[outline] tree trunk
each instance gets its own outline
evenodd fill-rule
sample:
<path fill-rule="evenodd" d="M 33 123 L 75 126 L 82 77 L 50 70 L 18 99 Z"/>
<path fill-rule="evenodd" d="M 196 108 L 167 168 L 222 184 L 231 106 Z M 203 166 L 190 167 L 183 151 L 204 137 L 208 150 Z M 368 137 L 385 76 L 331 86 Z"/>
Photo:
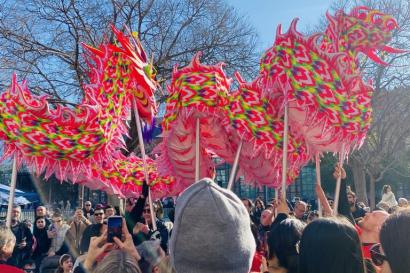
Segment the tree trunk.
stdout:
<path fill-rule="evenodd" d="M 370 208 L 373 210 L 376 206 L 376 202 L 375 204 L 376 199 L 375 186 L 376 181 L 375 179 L 371 174 L 370 177 Z"/>
<path fill-rule="evenodd" d="M 368 205 L 368 201 L 366 185 L 366 179 L 365 172 L 363 168 L 358 161 L 352 158 L 350 166 L 353 174 L 355 189 L 356 196 L 358 201 L 364 202 L 367 206 Z"/>

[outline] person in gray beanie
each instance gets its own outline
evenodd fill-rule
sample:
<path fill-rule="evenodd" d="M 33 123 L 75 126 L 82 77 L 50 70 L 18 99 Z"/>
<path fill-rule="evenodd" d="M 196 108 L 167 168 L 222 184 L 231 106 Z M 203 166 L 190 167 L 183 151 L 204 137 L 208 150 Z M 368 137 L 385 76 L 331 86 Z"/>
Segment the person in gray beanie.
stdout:
<path fill-rule="evenodd" d="M 205 178 L 187 188 L 180 196 L 177 201 L 174 226 L 170 242 L 170 252 L 171 260 L 177 273 L 249 273 L 256 247 L 255 241 L 251 231 L 249 215 L 241 200 L 231 191 L 221 188 L 209 178 Z"/>

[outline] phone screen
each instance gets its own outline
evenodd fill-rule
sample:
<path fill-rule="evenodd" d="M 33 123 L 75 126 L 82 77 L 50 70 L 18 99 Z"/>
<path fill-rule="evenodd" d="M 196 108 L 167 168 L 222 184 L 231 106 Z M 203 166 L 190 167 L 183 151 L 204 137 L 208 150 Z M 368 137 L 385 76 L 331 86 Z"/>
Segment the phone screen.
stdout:
<path fill-rule="evenodd" d="M 122 217 L 120 216 L 112 216 L 108 218 L 108 222 L 107 224 L 108 228 L 107 235 L 107 242 L 114 242 L 112 238 L 116 237 L 119 239 L 121 239 L 122 231 Z"/>

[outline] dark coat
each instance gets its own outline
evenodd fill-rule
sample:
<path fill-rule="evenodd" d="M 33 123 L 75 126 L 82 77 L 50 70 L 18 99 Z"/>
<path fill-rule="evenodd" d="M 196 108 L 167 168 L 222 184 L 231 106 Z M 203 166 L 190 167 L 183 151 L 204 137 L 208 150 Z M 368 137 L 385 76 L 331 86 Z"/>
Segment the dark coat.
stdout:
<path fill-rule="evenodd" d="M 18 222 L 18 224 L 14 226 L 11 227 L 11 229 L 16 238 L 16 243 L 12 256 L 8 261 L 7 263 L 14 266 L 21 267 L 24 260 L 29 258 L 31 255 L 33 243 L 33 236 L 29 228 L 24 223 Z M 23 240 L 23 238 L 26 242 L 26 246 L 22 249 L 19 249 L 18 246 Z"/>
<path fill-rule="evenodd" d="M 34 259 L 41 255 L 42 254 L 47 254 L 49 250 L 51 243 L 51 239 L 49 238 L 48 237 L 46 228 L 42 229 L 37 229 L 33 231 L 33 234 L 36 240 L 36 247 L 33 253 L 33 257 Z"/>

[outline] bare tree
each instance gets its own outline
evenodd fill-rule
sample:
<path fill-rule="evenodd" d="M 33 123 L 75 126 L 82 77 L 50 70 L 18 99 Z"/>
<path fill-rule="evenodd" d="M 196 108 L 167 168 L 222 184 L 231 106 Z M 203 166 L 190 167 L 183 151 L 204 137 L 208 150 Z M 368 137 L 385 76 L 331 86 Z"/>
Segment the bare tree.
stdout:
<path fill-rule="evenodd" d="M 370 201 L 371 207 L 375 207 L 375 184 L 383 179 L 386 173 L 396 168 L 402 163 L 401 161 L 405 156 L 408 150 L 407 142 L 410 134 L 410 88 L 405 89 L 397 89 L 388 91 L 380 92 L 377 97 L 373 101 L 373 106 L 374 110 L 373 121 L 366 140 L 363 146 L 360 150 L 354 152 L 351 157 L 352 160 L 350 166 L 352 169 L 355 181 L 356 190 L 362 195 L 361 198 L 366 197 L 366 184 L 365 175 L 370 179 Z"/>
<path fill-rule="evenodd" d="M 9 85 L 12 71 L 18 72 L 19 78 L 27 79 L 31 90 L 37 93 L 46 93 L 55 98 L 57 102 L 65 101 L 78 102 L 82 95 L 81 85 L 88 80 L 85 73 L 86 68 L 82 55 L 81 42 L 97 46 L 104 38 L 113 39 L 109 26 L 112 24 L 123 30 L 127 27 L 133 31 L 137 31 L 148 54 L 153 57 L 154 66 L 157 70 L 157 79 L 162 82 L 170 79 L 172 68 L 175 64 L 186 65 L 197 51 L 203 51 L 203 61 L 210 63 L 222 61 L 226 63 L 228 71 L 238 70 L 250 79 L 257 70 L 258 57 L 255 48 L 257 36 L 255 31 L 245 19 L 237 14 L 235 10 L 220 0 L 66 0 L 51 1 L 44 0 L 3 0 L 0 4 L 0 81 L 2 89 Z M 138 141 L 133 138 L 127 142 L 129 151 L 133 151 Z M 135 136 L 135 129 L 133 125 L 130 129 L 130 135 Z"/>
<path fill-rule="evenodd" d="M 405 143 L 410 133 L 410 121 L 407 117 L 410 111 L 409 99 L 410 83 L 409 63 L 410 54 L 393 54 L 387 55 L 379 51 L 379 55 L 390 65 L 385 67 L 368 60 L 365 56 L 361 56 L 361 64 L 364 78 L 373 82 L 375 88 L 372 101 L 373 109 L 373 121 L 366 140 L 360 150 L 355 151 L 350 155 L 349 164 L 353 174 L 358 199 L 367 203 L 368 199 L 366 184 L 367 179 L 370 183 L 370 196 L 371 206 L 375 207 L 375 183 L 381 181 L 389 171 L 396 169 L 402 163 L 401 159 L 405 158 L 408 147 Z M 410 49 L 410 1 L 402 0 L 340 0 L 333 3 L 331 9 L 333 11 L 341 9 L 348 10 L 354 6 L 367 6 L 381 11 L 387 14 L 392 14 L 396 19 L 400 28 L 393 33 L 392 47 Z M 317 28 L 323 28 L 323 19 Z"/>

